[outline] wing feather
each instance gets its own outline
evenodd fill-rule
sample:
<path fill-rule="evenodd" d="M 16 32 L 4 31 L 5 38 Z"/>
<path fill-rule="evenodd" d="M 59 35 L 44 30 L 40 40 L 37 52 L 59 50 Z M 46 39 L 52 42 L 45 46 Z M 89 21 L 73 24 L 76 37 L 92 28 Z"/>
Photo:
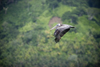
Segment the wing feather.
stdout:
<path fill-rule="evenodd" d="M 60 35 L 61 37 L 71 29 L 69 28 L 70 29 L 66 29 L 60 33 Z"/>

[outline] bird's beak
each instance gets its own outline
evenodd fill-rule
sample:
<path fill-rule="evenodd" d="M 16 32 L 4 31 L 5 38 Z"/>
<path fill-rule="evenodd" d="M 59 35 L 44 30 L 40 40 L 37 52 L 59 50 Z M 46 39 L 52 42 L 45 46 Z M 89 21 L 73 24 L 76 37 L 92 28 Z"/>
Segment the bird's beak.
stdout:
<path fill-rule="evenodd" d="M 54 27 L 49 30 L 52 30 L 54 29 L 58 26 L 54 26 Z"/>

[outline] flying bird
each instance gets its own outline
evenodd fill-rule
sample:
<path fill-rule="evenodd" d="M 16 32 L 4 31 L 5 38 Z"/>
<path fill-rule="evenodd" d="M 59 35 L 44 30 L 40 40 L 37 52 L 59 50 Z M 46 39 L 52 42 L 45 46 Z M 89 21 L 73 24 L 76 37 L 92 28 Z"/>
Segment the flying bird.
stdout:
<path fill-rule="evenodd" d="M 71 29 L 69 28 L 76 28 L 70 25 L 64 24 L 58 24 L 51 29 L 52 30 L 56 28 L 55 33 L 54 31 L 55 41 L 56 43 L 60 41 L 61 37 Z"/>

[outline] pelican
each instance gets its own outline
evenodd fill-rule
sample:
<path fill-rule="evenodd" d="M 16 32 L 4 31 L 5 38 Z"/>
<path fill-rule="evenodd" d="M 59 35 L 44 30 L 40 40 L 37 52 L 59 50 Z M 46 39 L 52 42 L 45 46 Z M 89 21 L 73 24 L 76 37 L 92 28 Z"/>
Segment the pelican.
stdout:
<path fill-rule="evenodd" d="M 55 41 L 56 43 L 59 42 L 59 41 L 63 35 L 69 31 L 71 27 L 72 28 L 76 28 L 70 25 L 64 24 L 58 24 L 51 29 L 49 30 L 52 30 L 56 28 L 55 33 L 54 31 Z"/>

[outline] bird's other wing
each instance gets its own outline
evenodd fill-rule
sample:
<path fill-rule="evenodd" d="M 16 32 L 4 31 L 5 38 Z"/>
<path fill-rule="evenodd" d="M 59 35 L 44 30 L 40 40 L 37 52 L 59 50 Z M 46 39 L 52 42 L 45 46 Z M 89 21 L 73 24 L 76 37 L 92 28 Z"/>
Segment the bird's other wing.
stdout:
<path fill-rule="evenodd" d="M 54 36 L 57 36 L 60 32 L 59 28 L 58 30 L 57 28 L 54 33 Z"/>

